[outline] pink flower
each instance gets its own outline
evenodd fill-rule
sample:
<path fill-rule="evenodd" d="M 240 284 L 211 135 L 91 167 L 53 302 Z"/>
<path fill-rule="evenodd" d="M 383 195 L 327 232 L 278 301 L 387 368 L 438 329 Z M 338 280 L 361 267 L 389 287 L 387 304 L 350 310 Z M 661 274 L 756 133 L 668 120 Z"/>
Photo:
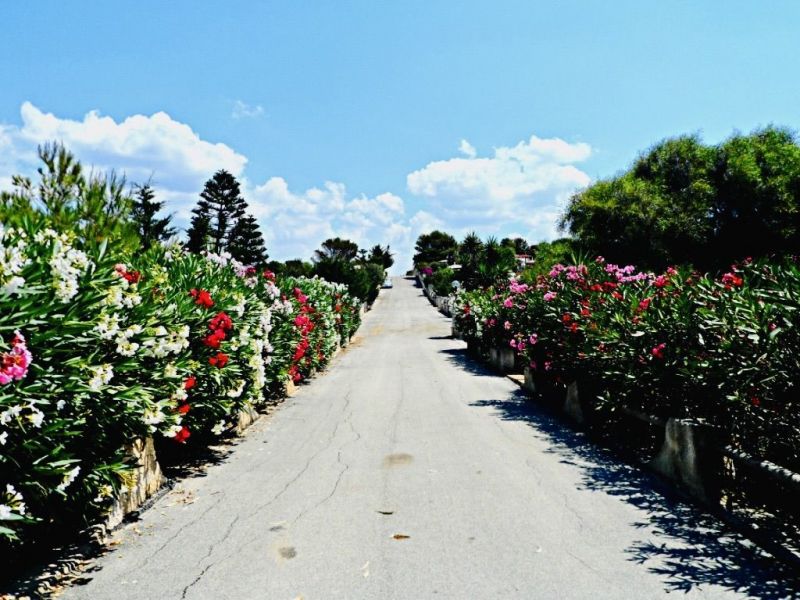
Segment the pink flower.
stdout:
<path fill-rule="evenodd" d="M 531 345 L 535 345 L 538 341 L 538 335 L 535 333 L 534 333 L 529 336 L 529 342 Z"/>
<path fill-rule="evenodd" d="M 513 306 L 513 302 L 511 298 L 509 297 L 504 300 L 503 305 L 506 308 L 512 308 Z"/>
<path fill-rule="evenodd" d="M 20 380 L 24 378 L 32 361 L 32 356 L 26 345 L 24 336 L 18 331 L 16 331 L 11 343 L 12 345 L 11 350 L 0 355 L 0 384 L 4 385 L 9 383 L 14 380 Z"/>
<path fill-rule="evenodd" d="M 552 368 L 552 361 L 545 361 L 544 364 L 544 370 L 546 371 L 550 371 Z"/>
<path fill-rule="evenodd" d="M 651 351 L 652 356 L 658 359 L 664 359 L 664 350 L 666 346 L 664 342 L 654 347 Z"/>
<path fill-rule="evenodd" d="M 517 347 L 517 342 L 513 339 L 509 341 L 509 343 L 510 347 L 516 349 Z"/>
<path fill-rule="evenodd" d="M 525 341 L 519 341 L 517 345 L 517 348 L 518 352 L 522 352 L 525 350 L 526 346 L 526 345 Z"/>
<path fill-rule="evenodd" d="M 544 294 L 543 298 L 545 302 L 549 302 L 553 300 L 557 297 L 557 293 L 552 291 Z"/>
<path fill-rule="evenodd" d="M 533 359 L 530 363 L 530 368 L 536 371 L 538 368 L 537 362 L 534 360 Z"/>
<path fill-rule="evenodd" d="M 512 328 L 512 324 L 508 321 L 505 321 L 504 324 L 504 329 L 509 330 Z"/>

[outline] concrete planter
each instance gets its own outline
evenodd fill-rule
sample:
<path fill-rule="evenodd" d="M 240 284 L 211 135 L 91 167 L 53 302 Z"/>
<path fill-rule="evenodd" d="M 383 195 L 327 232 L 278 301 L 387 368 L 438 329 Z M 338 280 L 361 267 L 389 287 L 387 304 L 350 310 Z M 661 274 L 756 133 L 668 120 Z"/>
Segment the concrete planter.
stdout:
<path fill-rule="evenodd" d="M 295 395 L 298 389 L 294 381 L 290 378 L 285 381 L 285 396 L 288 397 Z"/>
<path fill-rule="evenodd" d="M 247 428 L 257 419 L 259 415 L 253 406 L 248 404 L 239 411 L 236 427 L 236 433 L 241 436 Z"/>
<path fill-rule="evenodd" d="M 569 383 L 566 390 L 566 395 L 563 406 L 564 413 L 571 419 L 577 423 L 581 424 L 585 424 L 587 420 L 587 415 L 581 400 L 578 381 Z"/>
<path fill-rule="evenodd" d="M 691 421 L 671 418 L 666 421 L 664 440 L 663 444 L 657 456 L 649 462 L 649 467 L 660 474 L 676 482 L 691 495 L 706 502 L 718 504 L 720 496 L 720 477 L 724 466 L 717 431 L 708 425 Z"/>
<path fill-rule="evenodd" d="M 537 392 L 535 380 L 533 370 L 529 367 L 524 367 L 524 378 L 523 389 L 532 394 L 536 394 Z"/>
<path fill-rule="evenodd" d="M 490 361 L 493 367 L 504 373 L 512 372 L 515 368 L 516 358 L 514 351 L 510 348 L 490 348 Z"/>
<path fill-rule="evenodd" d="M 147 500 L 157 492 L 164 483 L 165 479 L 157 460 L 153 440 L 150 436 L 144 439 L 136 439 L 126 447 L 126 452 L 135 462 L 136 468 L 122 479 L 126 489 L 116 498 L 106 519 L 105 526 L 109 530 L 120 524 L 126 515 L 138 510 Z"/>
<path fill-rule="evenodd" d="M 462 335 L 459 329 L 455 320 L 453 320 L 451 326 L 451 337 L 454 339 L 462 339 Z"/>

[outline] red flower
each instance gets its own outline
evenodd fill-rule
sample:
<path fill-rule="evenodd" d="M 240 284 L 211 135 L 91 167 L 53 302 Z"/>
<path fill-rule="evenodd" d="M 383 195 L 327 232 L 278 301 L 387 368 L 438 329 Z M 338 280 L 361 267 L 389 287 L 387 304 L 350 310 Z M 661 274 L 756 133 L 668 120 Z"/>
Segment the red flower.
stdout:
<path fill-rule="evenodd" d="M 185 426 L 183 426 L 180 431 L 176 434 L 174 438 L 175 442 L 180 443 L 185 443 L 186 439 L 190 438 L 190 433 L 189 429 Z"/>
<path fill-rule="evenodd" d="M 655 278 L 655 279 L 653 283 L 654 286 L 659 289 L 666 287 L 669 283 L 667 279 L 664 275 L 660 275 Z"/>
<path fill-rule="evenodd" d="M 218 329 L 204 338 L 203 341 L 204 344 L 214 349 L 218 349 L 222 341 L 226 340 L 226 334 L 222 329 Z"/>
<path fill-rule="evenodd" d="M 257 270 L 254 266 L 250 266 L 246 268 L 245 273 L 246 276 L 249 277 L 256 275 Z"/>
<path fill-rule="evenodd" d="M 189 293 L 195 300 L 195 304 L 202 307 L 207 308 L 213 307 L 214 303 L 209 292 L 205 290 L 192 289 Z"/>
<path fill-rule="evenodd" d="M 728 272 L 723 275 L 721 279 L 726 289 L 730 290 L 733 287 L 741 287 L 743 284 L 743 279 L 731 272 Z"/>
<path fill-rule="evenodd" d="M 213 330 L 217 330 L 221 329 L 226 331 L 232 329 L 233 325 L 231 318 L 224 312 L 220 312 L 214 317 L 213 317 L 209 323 L 209 329 Z"/>
<path fill-rule="evenodd" d="M 221 369 L 221 368 L 225 367 L 229 360 L 229 356 L 220 352 L 216 355 L 209 358 L 209 364 L 216 367 Z"/>
<path fill-rule="evenodd" d="M 664 359 L 664 351 L 666 344 L 662 343 L 654 347 L 651 351 L 651 355 L 658 359 Z"/>
<path fill-rule="evenodd" d="M 177 412 L 178 412 L 185 415 L 185 414 L 189 412 L 190 408 L 190 406 L 188 403 L 184 403 L 177 408 Z"/>
<path fill-rule="evenodd" d="M 640 302 L 638 306 L 638 311 L 644 311 L 648 309 L 652 299 L 651 297 L 647 297 Z"/>
<path fill-rule="evenodd" d="M 192 375 L 191 374 L 184 382 L 184 389 L 187 390 L 192 389 L 196 384 L 196 377 Z"/>
<path fill-rule="evenodd" d="M 275 279 L 275 274 L 271 271 L 267 269 L 262 274 L 265 279 L 269 281 L 274 281 Z"/>
<path fill-rule="evenodd" d="M 581 316 L 587 317 L 591 315 L 591 313 L 589 309 L 587 308 L 582 308 L 580 312 Z"/>
<path fill-rule="evenodd" d="M 614 291 L 611 296 L 617 300 L 623 300 L 623 296 L 620 292 L 616 291 Z"/>
<path fill-rule="evenodd" d="M 570 332 L 575 333 L 577 333 L 578 329 L 578 324 L 574 322 L 572 322 L 569 328 Z"/>
<path fill-rule="evenodd" d="M 141 279 L 141 275 L 140 271 L 126 271 L 128 272 L 121 273 L 122 277 L 126 279 L 130 283 L 138 283 Z"/>
<path fill-rule="evenodd" d="M 562 316 L 562 322 L 566 324 L 567 323 L 569 323 L 572 319 L 572 315 L 569 313 L 564 313 Z"/>

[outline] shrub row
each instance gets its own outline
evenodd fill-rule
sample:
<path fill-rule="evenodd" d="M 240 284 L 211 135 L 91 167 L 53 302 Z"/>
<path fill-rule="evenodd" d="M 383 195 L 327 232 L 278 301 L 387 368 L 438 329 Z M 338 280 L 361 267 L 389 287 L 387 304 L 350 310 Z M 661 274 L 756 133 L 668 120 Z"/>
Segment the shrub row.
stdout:
<path fill-rule="evenodd" d="M 314 278 L 287 278 L 276 281 L 274 274 L 243 266 L 227 256 L 188 254 L 178 245 L 158 246 L 132 257 L 111 256 L 105 245 L 39 225 L 24 223 L 14 228 L 0 226 L 0 547 L 10 548 L 55 530 L 73 530 L 100 516 L 120 491 L 131 466 L 123 448 L 134 439 L 152 435 L 160 443 L 201 445 L 232 429 L 241 408 L 262 404 L 271 393 L 282 391 L 287 378 L 299 382 L 324 365 L 339 345 L 346 342 L 360 323 L 360 302 L 349 295 L 345 287 Z"/>
<path fill-rule="evenodd" d="M 669 268 L 661 274 L 639 272 L 632 266 L 619 267 L 599 258 L 589 264 L 555 265 L 549 273 L 526 283 L 515 279 L 494 287 L 458 294 L 454 310 L 455 325 L 474 348 L 509 347 L 515 350 L 520 367 L 528 367 L 542 386 L 561 386 L 579 380 L 582 389 L 592 389 L 596 407 L 612 411 L 626 407 L 658 416 L 697 419 L 718 426 L 731 444 L 795 470 L 800 470 L 800 407 L 797 396 L 797 383 L 800 379 L 800 332 L 797 327 L 800 304 L 800 270 L 796 259 L 737 263 L 718 279 L 684 269 Z"/>

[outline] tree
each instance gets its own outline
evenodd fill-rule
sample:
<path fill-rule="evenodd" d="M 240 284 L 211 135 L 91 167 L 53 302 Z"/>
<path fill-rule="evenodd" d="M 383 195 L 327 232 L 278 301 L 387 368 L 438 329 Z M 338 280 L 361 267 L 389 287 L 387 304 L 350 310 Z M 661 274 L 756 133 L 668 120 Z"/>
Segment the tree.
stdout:
<path fill-rule="evenodd" d="M 12 177 L 13 191 L 0 194 L 0 224 L 19 224 L 21 219 L 27 218 L 46 221 L 48 226 L 61 231 L 73 231 L 89 244 L 105 244 L 116 251 L 132 251 L 140 246 L 134 223 L 131 217 L 132 201 L 127 192 L 124 178 L 118 178 L 113 171 L 107 174 L 85 175 L 80 163 L 62 144 L 44 144 L 38 148 L 38 156 L 43 164 L 37 169 L 41 180 L 36 187 L 28 177 L 18 176 Z"/>
<path fill-rule="evenodd" d="M 514 238 L 503 238 L 500 243 L 504 246 L 508 246 L 513 248 L 516 254 L 525 255 L 529 255 L 531 251 L 531 247 L 526 240 L 520 237 Z"/>
<path fill-rule="evenodd" d="M 206 182 L 198 204 L 193 211 L 193 215 L 188 234 L 187 248 L 191 251 L 196 252 L 203 250 L 209 250 L 215 253 L 220 253 L 226 250 L 230 240 L 230 232 L 239 219 L 245 216 L 247 204 L 241 195 L 239 184 L 235 177 L 225 170 L 219 170 Z"/>
<path fill-rule="evenodd" d="M 800 147 L 795 136 L 789 130 L 771 127 L 753 132 L 750 136 L 735 135 L 719 146 L 713 170 L 713 181 L 717 191 L 713 204 L 714 254 L 717 263 L 725 265 L 732 257 L 759 256 L 771 253 L 799 252 L 800 248 Z"/>
<path fill-rule="evenodd" d="M 260 268 L 264 266 L 268 258 L 263 237 L 256 219 L 252 215 L 246 214 L 238 219 L 230 231 L 227 251 L 237 260 L 246 265 L 252 265 Z"/>
<path fill-rule="evenodd" d="M 636 262 L 643 267 L 661 268 L 670 264 L 691 262 L 703 257 L 712 233 L 711 210 L 715 192 L 711 177 L 715 149 L 702 144 L 696 136 L 685 136 L 660 142 L 639 158 L 629 171 L 617 177 L 599 182 L 573 196 L 561 223 L 587 247 L 615 262 Z"/>
<path fill-rule="evenodd" d="M 454 259 L 457 252 L 458 245 L 454 237 L 441 231 L 434 231 L 430 233 L 420 235 L 416 242 L 415 249 L 414 263 L 417 264 L 438 262 L 443 260 L 450 261 Z"/>
<path fill-rule="evenodd" d="M 320 249 L 316 250 L 313 259 L 316 263 L 325 260 L 333 260 L 352 261 L 357 257 L 359 250 L 358 245 L 349 240 L 343 239 L 338 237 L 325 240 L 322 244 Z"/>
<path fill-rule="evenodd" d="M 170 227 L 172 216 L 157 217 L 158 212 L 162 210 L 164 202 L 155 201 L 155 192 L 149 184 L 136 187 L 133 199 L 131 215 L 141 240 L 141 247 L 145 250 L 149 248 L 155 243 L 165 241 L 174 236 L 176 232 L 174 228 Z"/>
<path fill-rule="evenodd" d="M 386 270 L 390 268 L 394 263 L 393 255 L 388 244 L 385 249 L 381 245 L 376 245 L 371 248 L 368 256 L 367 261 L 372 263 L 381 265 Z"/>

